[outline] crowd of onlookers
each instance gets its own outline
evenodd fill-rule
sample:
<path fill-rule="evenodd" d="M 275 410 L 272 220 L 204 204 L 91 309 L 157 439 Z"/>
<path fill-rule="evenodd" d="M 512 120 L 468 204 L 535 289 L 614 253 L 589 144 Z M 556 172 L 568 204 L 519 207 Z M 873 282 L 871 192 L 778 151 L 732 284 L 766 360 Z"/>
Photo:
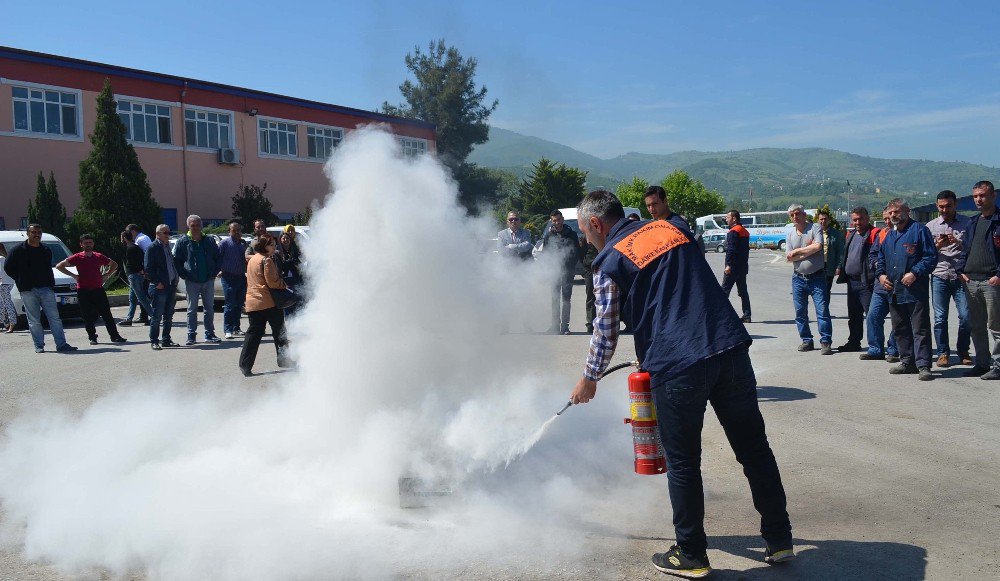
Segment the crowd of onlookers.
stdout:
<path fill-rule="evenodd" d="M 80 251 L 55 264 L 55 268 L 75 280 L 79 308 L 91 345 L 100 344 L 95 322 L 102 319 L 111 343 L 125 343 L 117 327 L 133 325 L 138 310 L 140 324 L 149 325 L 149 343 L 154 350 L 178 346 L 171 338 L 176 301 L 181 282 L 187 302 L 187 347 L 197 344 L 198 312 L 202 308 L 203 340 L 207 343 L 221 343 L 214 324 L 215 284 L 219 281 L 224 295 L 223 330 L 225 338 L 244 340 L 238 368 L 249 377 L 266 324 L 270 326 L 277 350 L 279 367 L 290 367 L 283 318 L 298 308 L 302 282 L 302 257 L 293 225 L 287 225 L 277 239 L 268 232 L 262 219 L 255 221 L 252 241 L 245 241 L 239 221 L 230 222 L 228 235 L 220 240 L 203 233 L 202 218 L 192 214 L 186 221 L 187 231 L 173 241 L 169 225 L 157 225 L 152 239 L 135 224 L 128 225 L 120 236 L 125 248 L 124 271 L 129 287 L 129 311 L 121 321 L 114 320 L 105 288 L 108 281 L 118 275 L 119 263 L 94 249 L 94 237 L 88 233 L 79 236 Z M 25 242 L 7 251 L 1 247 L 0 307 L 11 319 L 6 332 L 13 332 L 17 316 L 11 301 L 11 290 L 15 285 L 20 293 L 36 353 L 44 352 L 43 314 L 48 323 L 58 352 L 76 351 L 66 340 L 55 297 L 51 250 L 41 243 L 42 226 L 30 224 Z M 241 328 L 241 315 L 246 312 L 249 323 L 246 333 Z"/>

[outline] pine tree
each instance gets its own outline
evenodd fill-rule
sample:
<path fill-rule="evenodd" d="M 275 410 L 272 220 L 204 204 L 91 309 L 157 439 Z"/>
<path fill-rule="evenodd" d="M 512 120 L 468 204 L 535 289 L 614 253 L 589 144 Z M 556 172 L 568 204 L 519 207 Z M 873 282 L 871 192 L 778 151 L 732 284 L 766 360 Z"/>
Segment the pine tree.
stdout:
<path fill-rule="evenodd" d="M 272 212 L 272 204 L 265 194 L 267 187 L 266 183 L 261 187 L 253 184 L 247 185 L 240 185 L 232 199 L 233 218 L 241 223 L 245 231 L 251 231 L 255 220 L 263 220 L 267 226 L 275 225 L 279 219 Z"/>
<path fill-rule="evenodd" d="M 36 194 L 34 200 L 29 200 L 28 209 L 28 222 L 40 224 L 45 232 L 53 235 L 64 241 L 68 241 L 66 228 L 67 224 L 65 208 L 59 199 L 54 175 L 51 171 L 47 184 L 43 176 L 42 172 L 38 172 Z"/>
<path fill-rule="evenodd" d="M 80 162 L 79 186 L 81 202 L 71 221 L 71 235 L 75 237 L 84 232 L 94 234 L 96 250 L 110 255 L 120 262 L 125 252 L 118 236 L 127 224 L 136 223 L 145 231 L 152 231 L 162 218 L 161 208 L 152 196 L 152 190 L 134 148 L 126 139 L 126 128 L 117 114 L 110 82 L 107 78 L 97 100 L 97 112 L 94 131 L 89 137 L 92 148 L 86 159 Z"/>

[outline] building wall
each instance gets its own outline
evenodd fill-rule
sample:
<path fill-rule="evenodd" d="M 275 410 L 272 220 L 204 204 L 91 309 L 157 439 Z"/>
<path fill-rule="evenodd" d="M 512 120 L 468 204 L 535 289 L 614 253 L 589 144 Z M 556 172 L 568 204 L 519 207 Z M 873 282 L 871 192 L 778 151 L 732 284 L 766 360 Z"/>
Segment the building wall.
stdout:
<path fill-rule="evenodd" d="M 118 74 L 94 63 L 91 67 L 74 62 L 68 66 L 0 56 L 0 217 L 8 229 L 20 228 L 21 219 L 27 215 L 27 202 L 35 193 L 37 172 L 54 172 L 63 204 L 71 215 L 79 203 L 78 179 L 79 165 L 91 149 L 88 137 L 95 124 L 97 95 L 107 77 L 118 99 L 136 98 L 144 103 L 167 107 L 170 112 L 171 144 L 153 144 L 133 141 L 139 160 L 146 172 L 155 198 L 168 215 L 175 213 L 181 218 L 194 212 L 209 220 L 231 218 L 231 199 L 241 184 L 267 185 L 267 193 L 276 213 L 298 213 L 328 193 L 329 184 L 322 170 L 324 160 L 307 158 L 307 126 L 342 128 L 344 135 L 359 127 L 380 121 L 401 138 L 420 139 L 428 151 L 434 151 L 434 131 L 431 126 L 372 115 L 331 110 L 330 106 L 242 89 L 134 71 Z M 12 88 L 30 83 L 63 88 L 78 95 L 79 137 L 53 136 L 15 130 Z M 222 111 L 231 117 L 231 145 L 240 151 L 241 164 L 219 164 L 218 150 L 187 146 L 185 131 L 185 110 Z M 296 157 L 260 154 L 258 123 L 261 119 L 295 123 Z"/>

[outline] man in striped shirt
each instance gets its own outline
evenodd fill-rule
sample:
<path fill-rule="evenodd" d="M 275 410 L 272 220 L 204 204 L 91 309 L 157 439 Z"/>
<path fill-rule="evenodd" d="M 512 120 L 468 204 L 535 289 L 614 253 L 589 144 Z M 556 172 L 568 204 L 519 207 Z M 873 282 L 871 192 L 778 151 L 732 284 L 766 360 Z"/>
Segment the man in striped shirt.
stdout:
<path fill-rule="evenodd" d="M 591 193 L 577 206 L 580 229 L 599 252 L 593 263 L 597 316 L 586 367 L 570 398 L 573 403 L 586 403 L 596 395 L 597 383 L 610 361 L 617 345 L 619 321 L 624 320 L 633 330 L 635 347 L 642 369 L 650 373 L 653 399 L 668 468 L 668 483 L 677 543 L 666 552 L 653 555 L 653 565 L 660 571 L 687 577 L 703 577 L 711 571 L 707 555 L 707 539 L 704 527 L 705 512 L 701 470 L 701 434 L 706 405 L 710 401 L 749 482 L 755 506 L 761 514 L 761 531 L 766 543 L 764 561 L 774 564 L 793 558 L 792 535 L 780 473 L 766 437 L 764 422 L 757 405 L 756 382 L 748 351 L 751 338 L 715 278 L 691 233 L 668 221 L 628 221 L 621 203 L 612 193 L 600 190 Z"/>

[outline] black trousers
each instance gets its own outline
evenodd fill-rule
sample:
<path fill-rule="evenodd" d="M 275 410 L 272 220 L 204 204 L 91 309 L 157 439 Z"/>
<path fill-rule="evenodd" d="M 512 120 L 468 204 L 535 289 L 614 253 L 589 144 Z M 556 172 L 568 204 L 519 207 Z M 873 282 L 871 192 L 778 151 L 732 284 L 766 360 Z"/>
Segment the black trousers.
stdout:
<path fill-rule="evenodd" d="M 244 342 L 239 360 L 240 369 L 252 369 L 265 329 L 265 325 L 270 325 L 272 335 L 276 348 L 279 366 L 284 363 L 287 340 L 284 327 L 284 315 L 282 310 L 275 307 L 267 309 L 248 312 L 249 326 L 246 332 Z"/>
<path fill-rule="evenodd" d="M 738 273 L 732 272 L 729 274 L 724 274 L 722 285 L 723 290 L 726 292 L 727 297 L 729 297 L 734 284 L 741 299 L 741 304 L 743 316 L 747 318 L 751 317 L 751 309 L 750 300 L 747 288 L 747 273 Z"/>
<path fill-rule="evenodd" d="M 860 346 L 864 338 L 865 320 L 874 289 L 865 283 L 860 277 L 848 277 L 847 284 L 847 299 L 849 334 L 847 344 Z"/>
<path fill-rule="evenodd" d="M 930 367 L 932 354 L 931 341 L 931 328 L 928 304 L 927 300 L 910 303 L 897 304 L 894 296 L 890 305 L 891 319 L 899 352 L 900 362 L 906 365 L 915 365 L 919 367 Z"/>
<path fill-rule="evenodd" d="M 104 288 L 97 289 L 78 289 L 77 293 L 81 315 L 84 321 L 88 337 L 93 340 L 97 337 L 95 323 L 98 318 L 102 318 L 110 338 L 115 338 L 119 336 L 116 324 L 111 312 L 110 305 Z"/>

